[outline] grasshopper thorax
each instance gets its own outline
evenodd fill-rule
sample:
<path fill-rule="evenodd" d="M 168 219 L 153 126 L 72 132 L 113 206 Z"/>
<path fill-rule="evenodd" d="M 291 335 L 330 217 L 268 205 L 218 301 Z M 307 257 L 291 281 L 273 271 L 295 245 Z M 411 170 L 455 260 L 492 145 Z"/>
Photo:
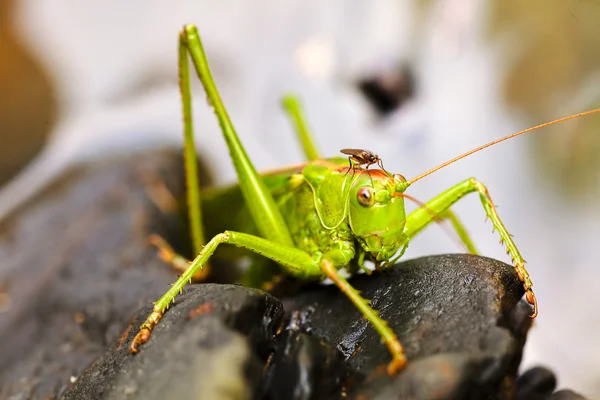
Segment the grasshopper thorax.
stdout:
<path fill-rule="evenodd" d="M 361 170 L 356 172 L 348 197 L 349 207 L 349 224 L 353 234 L 365 251 L 371 253 L 373 260 L 378 262 L 389 261 L 400 248 L 403 243 L 403 232 L 406 220 L 404 198 L 398 195 L 397 187 L 402 185 L 405 180 L 401 175 L 390 176 L 381 170 Z"/>

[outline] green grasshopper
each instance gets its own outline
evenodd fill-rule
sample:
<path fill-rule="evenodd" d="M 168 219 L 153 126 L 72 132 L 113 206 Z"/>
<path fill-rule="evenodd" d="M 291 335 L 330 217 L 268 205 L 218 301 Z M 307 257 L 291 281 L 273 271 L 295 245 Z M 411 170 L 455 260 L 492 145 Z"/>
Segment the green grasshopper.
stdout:
<path fill-rule="evenodd" d="M 260 268 L 266 268 L 269 259 L 280 265 L 283 273 L 304 281 L 319 281 L 329 277 L 374 327 L 392 354 L 387 373 L 394 375 L 405 365 L 406 360 L 402 346 L 395 333 L 370 305 L 338 271 L 343 268 L 351 275 L 362 269 L 369 271 L 364 264 L 366 260 L 372 261 L 378 269 L 390 266 L 402 256 L 412 238 L 433 222 L 446 217 L 471 253 L 475 250 L 463 226 L 450 211 L 451 206 L 469 193 L 478 192 L 485 212 L 492 222 L 513 261 L 515 270 L 524 287 L 526 300 L 532 305 L 532 319 L 538 314 L 538 307 L 524 260 L 500 218 L 486 187 L 473 177 L 449 188 L 409 214 L 405 213 L 404 192 L 409 186 L 428 175 L 471 154 L 500 142 L 544 126 L 600 111 L 594 110 L 546 123 L 505 137 L 463 154 L 410 180 L 399 174 L 390 174 L 381 170 L 368 170 L 349 164 L 345 157 L 322 159 L 319 155 L 297 101 L 293 96 L 285 98 L 284 105 L 291 117 L 309 162 L 263 175 L 257 173 L 234 129 L 213 80 L 196 26 L 186 24 L 179 37 L 179 72 L 183 109 L 187 198 L 194 251 L 199 255 L 190 263 L 174 254 L 164 245 L 159 245 L 164 260 L 184 267 L 185 271 L 164 295 L 154 305 L 153 311 L 141 326 L 130 347 L 131 353 L 136 353 L 139 346 L 149 340 L 151 331 L 160 320 L 170 304 L 192 278 L 206 275 L 209 259 L 221 244 L 230 244 L 248 250 L 254 257 L 245 282 L 257 287 L 268 281 L 269 274 L 260 274 Z M 201 201 L 193 133 L 189 68 L 189 56 L 206 92 L 210 106 L 214 109 L 229 149 L 240 184 L 228 188 L 203 192 Z M 238 204 L 242 198 L 247 208 L 231 207 L 230 216 L 218 211 L 223 204 Z M 204 228 L 214 230 L 215 236 L 206 243 L 204 239 Z M 207 219 L 203 223 L 201 209 Z"/>

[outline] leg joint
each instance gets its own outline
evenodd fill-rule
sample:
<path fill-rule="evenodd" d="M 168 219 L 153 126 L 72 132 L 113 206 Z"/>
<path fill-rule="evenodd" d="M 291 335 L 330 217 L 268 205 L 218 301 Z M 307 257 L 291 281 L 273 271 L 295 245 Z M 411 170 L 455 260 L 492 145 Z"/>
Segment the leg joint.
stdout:
<path fill-rule="evenodd" d="M 220 243 L 222 241 L 227 241 L 231 238 L 232 234 L 232 232 L 228 230 L 227 230 L 222 233 L 218 235 Z"/>
<path fill-rule="evenodd" d="M 475 188 L 478 192 L 485 195 L 489 195 L 489 193 L 487 187 L 481 182 L 475 178 L 471 176 L 468 180 L 471 186 Z"/>

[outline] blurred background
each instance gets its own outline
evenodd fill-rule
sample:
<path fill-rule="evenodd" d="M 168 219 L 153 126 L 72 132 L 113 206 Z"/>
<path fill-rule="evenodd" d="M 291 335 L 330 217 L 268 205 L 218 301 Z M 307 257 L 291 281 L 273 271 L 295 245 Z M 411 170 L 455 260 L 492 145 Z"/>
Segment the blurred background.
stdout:
<path fill-rule="evenodd" d="M 301 150 L 279 105 L 281 94 L 290 91 L 300 94 L 322 153 L 330 157 L 346 147 L 368 148 L 382 157 L 387 169 L 411 177 L 474 147 L 526 127 L 600 106 L 600 3 L 589 0 L 529 0 L 361 1 L 223 1 L 93 0 L 0 0 L 0 219 L 65 170 L 108 155 L 131 154 L 159 146 L 181 146 L 181 121 L 177 79 L 177 36 L 184 22 L 198 24 L 220 91 L 246 148 L 259 170 L 303 161 Z M 559 387 L 568 387 L 590 396 L 600 396 L 599 290 L 600 186 L 600 116 L 591 116 L 533 133 L 476 154 L 415 184 L 409 193 L 423 201 L 471 175 L 486 183 L 505 223 L 527 261 L 540 306 L 540 314 L 531 331 L 522 368 L 542 364 L 558 373 Z M 235 181 L 225 144 L 197 83 L 195 115 L 198 150 L 220 184 Z M 455 209 L 466 224 L 482 254 L 509 262 L 475 194 L 457 204 Z M 405 258 L 463 250 L 435 225 L 412 242 Z"/>

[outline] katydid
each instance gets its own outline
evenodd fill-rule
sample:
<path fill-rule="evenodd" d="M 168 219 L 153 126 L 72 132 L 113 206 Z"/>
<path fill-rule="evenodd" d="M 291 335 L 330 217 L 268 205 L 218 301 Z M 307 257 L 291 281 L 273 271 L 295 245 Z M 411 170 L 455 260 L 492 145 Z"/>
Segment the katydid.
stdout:
<path fill-rule="evenodd" d="M 130 347 L 131 352 L 136 353 L 139 346 L 149 340 L 151 331 L 180 291 L 198 272 L 207 271 L 207 262 L 222 244 L 233 245 L 251 252 L 253 263 L 250 268 L 253 274 L 270 259 L 278 264 L 282 272 L 300 280 L 317 281 L 330 278 L 376 329 L 392 355 L 387 372 L 391 375 L 396 373 L 407 363 L 403 349 L 395 333 L 370 305 L 338 271 L 343 268 L 352 275 L 364 266 L 365 260 L 370 260 L 379 268 L 388 267 L 402 256 L 410 240 L 430 224 L 440 218 L 448 218 L 469 250 L 474 252 L 474 248 L 462 225 L 450 211 L 451 206 L 469 193 L 479 193 L 484 210 L 498 232 L 512 259 L 516 272 L 524 287 L 526 300 L 532 305 L 532 319 L 539 313 L 525 262 L 511 236 L 500 219 L 486 187 L 473 177 L 449 188 L 407 215 L 404 207 L 405 190 L 418 180 L 462 158 L 492 145 L 541 127 L 600 111 L 594 110 L 557 120 L 507 136 L 461 155 L 410 180 L 399 174 L 392 174 L 379 170 L 356 169 L 355 173 L 349 175 L 348 159 L 341 157 L 322 159 L 319 155 L 297 101 L 292 97 L 285 98 L 284 105 L 291 115 L 308 159 L 307 163 L 263 175 L 257 173 L 234 129 L 213 80 L 196 26 L 186 24 L 179 36 L 179 72 L 183 109 L 186 173 L 191 234 L 197 256 L 173 285 L 154 305 L 153 311 L 141 326 Z M 189 67 L 190 57 L 221 127 L 238 177 L 238 184 L 232 187 L 200 193 L 193 137 Z M 209 210 L 234 199 L 243 199 L 247 208 L 237 208 L 231 216 Z M 205 230 L 214 229 L 215 225 L 221 227 L 207 243 L 204 239 Z M 251 280 L 253 285 L 261 283 L 253 276 Z M 201 209 L 207 211 L 202 218 Z"/>

